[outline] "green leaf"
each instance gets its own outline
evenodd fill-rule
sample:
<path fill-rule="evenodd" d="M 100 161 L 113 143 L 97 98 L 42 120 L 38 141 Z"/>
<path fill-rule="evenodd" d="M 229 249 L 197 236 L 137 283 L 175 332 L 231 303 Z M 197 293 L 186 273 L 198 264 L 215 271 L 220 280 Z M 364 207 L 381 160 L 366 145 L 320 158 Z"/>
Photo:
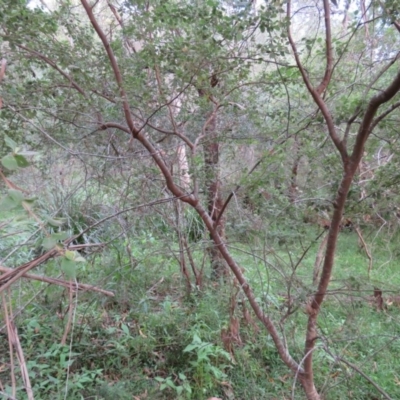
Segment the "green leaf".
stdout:
<path fill-rule="evenodd" d="M 184 352 L 190 352 L 199 346 L 196 344 L 191 344 L 186 347 L 185 348 L 183 351 Z"/>
<path fill-rule="evenodd" d="M 61 241 L 67 239 L 69 236 L 68 232 L 59 232 L 57 233 L 53 233 L 51 236 L 55 238 L 57 241 Z"/>
<path fill-rule="evenodd" d="M 14 170 L 18 169 L 18 163 L 14 156 L 12 155 L 7 155 L 2 158 L 1 162 L 5 168 L 9 169 L 10 170 Z"/>
<path fill-rule="evenodd" d="M 166 383 L 168 387 L 169 386 L 171 388 L 175 390 L 176 388 L 176 386 L 171 379 L 167 379 Z"/>
<path fill-rule="evenodd" d="M 124 324 L 121 324 L 121 328 L 125 334 L 129 336 L 130 334 L 128 326 Z"/>
<path fill-rule="evenodd" d="M 16 149 L 17 145 L 17 143 L 9 137 L 7 136 L 5 136 L 5 142 L 8 147 L 13 151 Z"/>
<path fill-rule="evenodd" d="M 61 268 L 64 273 L 65 273 L 66 277 L 70 279 L 74 279 L 76 276 L 76 264 L 75 262 L 64 257 L 61 262 Z"/>
<path fill-rule="evenodd" d="M 75 257 L 75 262 L 86 262 L 86 259 L 81 256 L 77 254 Z"/>
<path fill-rule="evenodd" d="M 18 204 L 21 204 L 22 200 L 23 202 L 24 197 L 23 193 L 21 191 L 13 189 L 10 189 L 8 192 L 8 196 Z"/>
<path fill-rule="evenodd" d="M 65 256 L 68 260 L 75 261 L 76 256 L 76 252 L 75 251 L 67 250 L 65 252 Z"/>
<path fill-rule="evenodd" d="M 20 204 L 16 202 L 8 195 L 2 198 L 0 202 L 0 211 L 8 211 L 13 209 L 19 205 Z"/>
<path fill-rule="evenodd" d="M 25 157 L 20 154 L 15 154 L 14 157 L 17 163 L 18 167 L 23 168 L 29 166 L 29 162 L 27 161 Z"/>
<path fill-rule="evenodd" d="M 48 224 L 54 227 L 61 227 L 64 223 L 65 225 L 66 219 L 64 218 L 54 218 L 48 217 L 47 220 Z"/>
<path fill-rule="evenodd" d="M 49 236 L 44 239 L 42 243 L 42 247 L 47 250 L 49 250 L 55 247 L 58 241 L 58 240 L 53 237 L 54 236 Z"/>

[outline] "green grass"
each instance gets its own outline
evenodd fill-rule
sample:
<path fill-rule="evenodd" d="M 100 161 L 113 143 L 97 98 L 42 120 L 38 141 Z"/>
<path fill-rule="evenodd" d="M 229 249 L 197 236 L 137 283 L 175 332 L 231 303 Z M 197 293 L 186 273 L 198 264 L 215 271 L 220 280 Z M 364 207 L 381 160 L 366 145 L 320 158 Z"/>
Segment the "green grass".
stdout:
<path fill-rule="evenodd" d="M 252 325 L 247 324 L 238 305 L 234 316 L 239 320 L 242 344 L 233 346 L 233 357 L 230 361 L 224 352 L 221 330 L 229 326 L 231 297 L 238 290 L 230 284 L 216 284 L 208 280 L 209 270 L 204 271 L 204 289 L 187 294 L 176 259 L 171 255 L 170 237 L 154 237 L 145 233 L 130 239 L 134 266 L 128 256 L 126 240 L 116 241 L 107 252 L 86 257 L 88 261 L 79 273 L 79 279 L 116 292 L 115 298 L 106 298 L 100 294 L 78 292 L 72 339 L 67 346 L 59 346 L 66 320 L 68 294 L 61 288 L 37 282 L 23 282 L 13 290 L 13 308 L 24 307 L 23 313 L 16 320 L 37 399 L 63 399 L 68 387 L 67 399 L 128 399 L 134 396 L 151 399 L 205 399 L 213 395 L 225 399 L 290 399 L 294 379 L 280 360 L 272 341 L 262 326 L 257 334 Z M 385 242 L 383 234 L 373 241 L 373 233 L 367 234 L 374 260 L 373 269 L 368 277 L 368 260 L 364 252 L 359 250 L 357 235 L 353 232 L 343 232 L 340 236 L 331 285 L 318 322 L 320 336 L 314 356 L 317 387 L 325 393 L 326 399 L 380 399 L 380 394 L 360 374 L 340 360 L 340 357 L 355 365 L 394 398 L 400 398 L 400 343 L 400 326 L 397 307 L 394 303 L 379 313 L 373 303 L 373 287 L 380 287 L 386 297 L 397 294 L 400 276 L 397 272 L 396 236 Z M 312 290 L 312 273 L 318 242 L 314 242 L 298 266 L 297 262 L 317 234 L 311 228 L 298 243 L 298 236 L 290 234 L 286 243 L 281 237 L 267 238 L 267 246 L 259 239 L 247 244 L 231 244 L 231 251 L 243 268 L 265 310 L 275 321 L 279 321 L 286 309 L 288 298 L 288 286 L 294 312 L 285 318 L 284 331 L 292 355 L 300 361 L 303 353 L 306 316 L 303 308 Z M 10 370 L 6 367 L 0 370 L 0 379 L 5 391 L 10 384 Z M 204 260 L 200 242 L 191 244 L 199 268 Z M 40 268 L 51 276 L 60 269 L 56 260 Z M 1 340 L 0 354 L 8 354 L 7 340 Z M 304 398 L 297 381 L 296 399 Z M 8 365 L 8 357 L 2 356 L 2 365 Z M 26 398 L 20 389 L 18 399 Z M 196 336 L 201 344 L 194 346 Z"/>

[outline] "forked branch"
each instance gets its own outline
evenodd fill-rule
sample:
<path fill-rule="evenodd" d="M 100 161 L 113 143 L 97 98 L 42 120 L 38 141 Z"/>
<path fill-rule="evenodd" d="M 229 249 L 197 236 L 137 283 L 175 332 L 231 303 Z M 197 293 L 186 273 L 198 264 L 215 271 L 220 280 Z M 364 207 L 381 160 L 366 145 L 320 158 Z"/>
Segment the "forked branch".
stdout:
<path fill-rule="evenodd" d="M 157 150 L 141 131 L 135 127 L 123 83 L 122 78 L 116 58 L 106 37 L 94 15 L 91 8 L 86 0 L 80 0 L 87 14 L 90 21 L 102 42 L 109 59 L 119 88 L 122 101 L 125 118 L 132 136 L 141 142 L 148 151 L 162 172 L 168 188 L 172 193 L 175 196 L 194 207 L 206 225 L 215 244 L 237 279 L 249 302 L 258 319 L 263 323 L 273 340 L 281 358 L 284 362 L 293 372 L 302 374 L 303 370 L 291 356 L 280 337 L 276 327 L 270 318 L 266 315 L 257 301 L 254 293 L 245 278 L 240 267 L 231 256 L 224 242 L 218 232 L 215 231 L 213 221 L 196 196 L 186 193 L 182 190 L 174 183 L 172 175 L 170 171 Z"/>
<path fill-rule="evenodd" d="M 288 39 L 293 52 L 296 63 L 306 87 L 320 110 L 325 120 L 330 138 L 341 155 L 342 161 L 345 164 L 348 160 L 348 155 L 345 143 L 342 141 L 337 133 L 332 116 L 326 104 L 321 95 L 326 89 L 331 79 L 333 66 L 333 59 L 332 52 L 330 20 L 329 11 L 329 0 L 324 0 L 325 14 L 328 12 L 328 16 L 325 15 L 326 37 L 326 68 L 324 77 L 318 87 L 314 88 L 306 71 L 301 62 L 296 45 L 291 34 L 290 22 L 288 25 Z M 287 17 L 289 21 L 291 17 L 291 0 L 289 0 L 287 4 Z"/>

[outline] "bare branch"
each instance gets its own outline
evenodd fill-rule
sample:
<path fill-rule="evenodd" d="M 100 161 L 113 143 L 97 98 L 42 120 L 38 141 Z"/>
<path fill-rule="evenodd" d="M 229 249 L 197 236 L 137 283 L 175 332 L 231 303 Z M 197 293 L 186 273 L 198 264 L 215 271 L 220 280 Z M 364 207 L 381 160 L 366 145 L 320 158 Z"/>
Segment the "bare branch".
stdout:
<path fill-rule="evenodd" d="M 364 117 L 362 121 L 357 134 L 356 141 L 351 158 L 351 162 L 358 165 L 359 161 L 360 161 L 362 156 L 365 143 L 368 137 L 371 132 L 371 128 L 373 123 L 373 119 L 379 107 L 393 98 L 400 89 L 400 72 L 398 72 L 396 76 L 392 82 L 387 88 L 376 95 L 371 99 L 365 112 Z M 378 122 L 386 116 L 383 112 L 382 118 L 378 117 L 379 121 Z M 389 109 L 391 113 L 392 110 Z"/>
<path fill-rule="evenodd" d="M 363 98 L 365 98 L 372 87 L 379 79 L 394 63 L 400 59 L 400 52 L 398 52 L 394 58 L 379 71 L 376 74 L 368 85 L 364 92 L 363 93 Z"/>
<path fill-rule="evenodd" d="M 139 140 L 148 151 L 154 160 L 164 176 L 168 188 L 176 197 L 180 197 L 184 201 L 194 205 L 198 203 L 198 200 L 193 195 L 187 194 L 174 183 L 173 177 L 171 172 L 158 151 L 145 136 L 142 132 L 136 128 L 133 121 L 127 96 L 123 84 L 123 79 L 115 56 L 109 42 L 95 17 L 91 8 L 86 0 L 80 0 L 88 16 L 91 23 L 102 42 L 111 64 L 116 81 L 118 85 L 122 102 L 125 119 L 132 135 L 135 139 Z"/>
<path fill-rule="evenodd" d="M 75 88 L 78 92 L 86 98 L 87 97 L 85 92 L 69 75 L 60 68 L 59 68 L 55 62 L 46 56 L 42 54 L 37 51 L 30 49 L 23 45 L 17 44 L 17 48 L 18 47 L 22 49 L 40 59 L 49 65 L 58 72 L 65 78 L 70 82 L 71 86 Z"/>
<path fill-rule="evenodd" d="M 340 153 L 343 163 L 347 163 L 348 155 L 347 150 L 344 142 L 340 140 L 335 127 L 332 116 L 324 100 L 322 99 L 320 91 L 322 87 L 317 90 L 313 87 L 307 73 L 302 64 L 294 41 L 291 34 L 290 23 L 288 26 L 288 39 L 294 54 L 295 60 L 304 82 L 307 88 L 321 112 L 326 122 L 329 134 L 333 143 Z M 328 69 L 329 60 L 327 60 L 327 66 L 325 79 L 330 78 L 326 83 L 323 79 L 324 84 L 328 85 L 331 75 L 332 64 Z M 290 19 L 291 15 L 291 0 L 289 0 L 287 4 L 287 18 Z M 330 0 L 324 0 L 325 3 Z"/>
<path fill-rule="evenodd" d="M 98 292 L 103 294 L 107 296 L 114 297 L 115 295 L 113 292 L 102 289 L 92 285 L 72 282 L 68 282 L 57 278 L 53 278 L 31 274 L 26 273 L 22 275 L 22 279 L 23 278 L 35 280 L 68 288 L 72 288 L 74 290 L 85 290 Z M 9 272 L 14 271 L 14 269 L 8 268 L 0 265 L 0 272 Z"/>
<path fill-rule="evenodd" d="M 240 267 L 232 257 L 227 248 L 227 246 L 222 240 L 218 232 L 214 228 L 214 223 L 212 219 L 205 209 L 199 203 L 194 207 L 205 223 L 215 244 L 218 248 L 231 270 L 234 274 L 239 283 L 259 321 L 264 325 L 271 336 L 282 360 L 292 372 L 302 374 L 304 373 L 303 368 L 293 359 L 281 338 L 280 337 L 275 325 L 268 315 L 266 315 L 257 301 L 254 293 L 245 278 Z"/>
<path fill-rule="evenodd" d="M 330 82 L 332 76 L 333 66 L 333 61 L 332 38 L 331 34 L 330 11 L 330 0 L 323 0 L 324 8 L 325 33 L 325 39 L 326 65 L 324 77 L 319 85 L 316 89 L 316 92 L 320 95 L 325 91 Z"/>
<path fill-rule="evenodd" d="M 389 400 L 393 400 L 388 393 L 387 393 L 379 386 L 366 374 L 359 368 L 355 365 L 349 362 L 341 357 L 336 357 L 337 360 L 345 364 L 351 368 L 359 374 L 365 379 L 373 386 L 374 386 L 377 391 L 383 395 L 385 399 Z"/>
<path fill-rule="evenodd" d="M 344 165 L 344 174 L 340 184 L 334 204 L 334 210 L 328 235 L 328 239 L 323 267 L 321 276 L 316 293 L 308 304 L 306 310 L 309 316 L 308 320 L 305 347 L 305 353 L 310 355 L 304 360 L 304 368 L 306 372 L 305 382 L 309 381 L 313 382 L 313 362 L 311 349 L 315 348 L 315 342 L 318 338 L 317 331 L 317 319 L 321 305 L 326 295 L 332 273 L 337 242 L 341 221 L 347 197 L 355 174 L 362 157 L 365 143 L 371 131 L 371 125 L 374 117 L 380 105 L 390 100 L 400 90 L 400 71 L 390 85 L 370 100 L 359 128 L 351 156 Z M 303 385 L 306 391 L 307 387 Z"/>
<path fill-rule="evenodd" d="M 400 107 L 400 101 L 398 101 L 390 106 L 388 109 L 375 118 L 373 122 L 372 123 L 370 131 L 372 132 L 373 129 L 385 118 L 392 112 Z"/>

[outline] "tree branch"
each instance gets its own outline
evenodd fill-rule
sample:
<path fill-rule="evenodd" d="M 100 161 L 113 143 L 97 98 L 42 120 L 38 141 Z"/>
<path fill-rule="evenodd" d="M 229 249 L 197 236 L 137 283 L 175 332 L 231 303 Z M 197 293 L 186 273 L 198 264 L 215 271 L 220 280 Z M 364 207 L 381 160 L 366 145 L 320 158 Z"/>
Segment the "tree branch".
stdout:
<path fill-rule="evenodd" d="M 398 101 L 390 106 L 388 109 L 375 118 L 373 122 L 372 123 L 370 131 L 372 132 L 375 127 L 388 115 L 395 110 L 400 107 L 400 101 Z"/>
<path fill-rule="evenodd" d="M 35 280 L 47 283 L 61 286 L 78 290 L 86 290 L 95 291 L 103 294 L 107 296 L 114 297 L 115 295 L 113 292 L 102 289 L 92 285 L 79 283 L 75 282 L 68 282 L 64 280 L 56 278 L 53 278 L 26 273 L 21 276 L 24 278 Z M 0 266 L 0 272 L 11 272 L 15 270 L 10 268 Z"/>
<path fill-rule="evenodd" d="M 351 162 L 358 165 L 363 153 L 364 146 L 367 139 L 372 130 L 373 119 L 379 107 L 393 98 L 400 89 L 400 72 L 398 72 L 396 76 L 391 83 L 387 88 L 376 95 L 371 99 L 365 112 L 364 117 L 359 128 L 357 135 L 356 140 L 351 158 Z M 382 118 L 378 117 L 377 123 L 386 116 L 384 112 L 381 116 Z"/>
<path fill-rule="evenodd" d="M 193 205 L 197 204 L 198 199 L 191 195 L 187 194 L 174 183 L 173 177 L 171 172 L 158 151 L 145 136 L 141 131 L 136 128 L 133 121 L 127 96 L 123 84 L 122 76 L 115 56 L 109 42 L 95 17 L 91 8 L 86 0 L 80 0 L 94 29 L 102 42 L 112 67 L 116 81 L 117 82 L 122 100 L 123 112 L 131 134 L 135 139 L 139 140 L 148 151 L 163 174 L 168 188 L 176 197 L 180 197 L 184 201 Z"/>
<path fill-rule="evenodd" d="M 347 197 L 356 171 L 363 155 L 365 143 L 371 131 L 371 125 L 379 106 L 393 98 L 400 89 L 400 71 L 390 85 L 378 94 L 371 98 L 369 102 L 362 121 L 358 131 L 352 154 L 349 159 L 344 165 L 344 174 L 340 184 L 334 204 L 334 210 L 328 235 L 328 240 L 322 272 L 318 287 L 316 292 L 308 304 L 306 310 L 309 316 L 308 321 L 305 348 L 305 354 L 309 354 L 304 361 L 305 376 L 305 380 L 313 381 L 313 363 L 311 350 L 315 347 L 315 342 L 318 338 L 317 331 L 317 319 L 321 305 L 326 295 L 332 273 L 334 262 L 334 258 L 341 221 Z"/>
<path fill-rule="evenodd" d="M 18 44 L 16 46 L 40 59 L 50 66 L 58 72 L 65 78 L 70 82 L 71 86 L 75 88 L 80 94 L 86 98 L 87 97 L 85 91 L 66 73 L 60 68 L 59 68 L 55 62 L 46 56 L 42 54 L 37 51 L 30 49 L 22 45 Z"/>
<path fill-rule="evenodd" d="M 316 89 L 316 92 L 320 95 L 325 91 L 330 82 L 332 76 L 333 66 L 333 62 L 332 39 L 331 33 L 330 12 L 330 0 L 323 0 L 324 8 L 325 33 L 326 50 L 326 64 L 325 73 L 323 78 L 321 82 Z"/>
<path fill-rule="evenodd" d="M 324 100 L 322 98 L 319 91 L 322 87 L 321 84 L 324 83 L 325 87 L 329 84 L 331 74 L 332 64 L 328 69 L 329 62 L 333 62 L 328 60 L 327 61 L 327 67 L 326 71 L 330 70 L 325 75 L 330 78 L 328 81 L 322 81 L 319 88 L 316 90 L 312 85 L 307 73 L 304 68 L 300 60 L 296 45 L 291 35 L 290 22 L 288 25 L 288 37 L 290 45 L 293 51 L 296 63 L 305 84 L 307 88 L 321 112 L 327 125 L 329 136 L 340 154 L 344 164 L 347 162 L 348 158 L 347 150 L 344 142 L 340 140 L 335 128 L 332 116 L 329 111 Z M 289 0 L 287 4 L 287 17 L 290 21 L 291 13 L 291 0 Z M 330 51 L 326 53 L 331 56 L 331 52 Z M 330 0 L 324 0 L 324 3 L 328 1 Z M 328 33 L 330 34 L 330 28 Z M 330 35 L 329 39 L 330 42 Z"/>

